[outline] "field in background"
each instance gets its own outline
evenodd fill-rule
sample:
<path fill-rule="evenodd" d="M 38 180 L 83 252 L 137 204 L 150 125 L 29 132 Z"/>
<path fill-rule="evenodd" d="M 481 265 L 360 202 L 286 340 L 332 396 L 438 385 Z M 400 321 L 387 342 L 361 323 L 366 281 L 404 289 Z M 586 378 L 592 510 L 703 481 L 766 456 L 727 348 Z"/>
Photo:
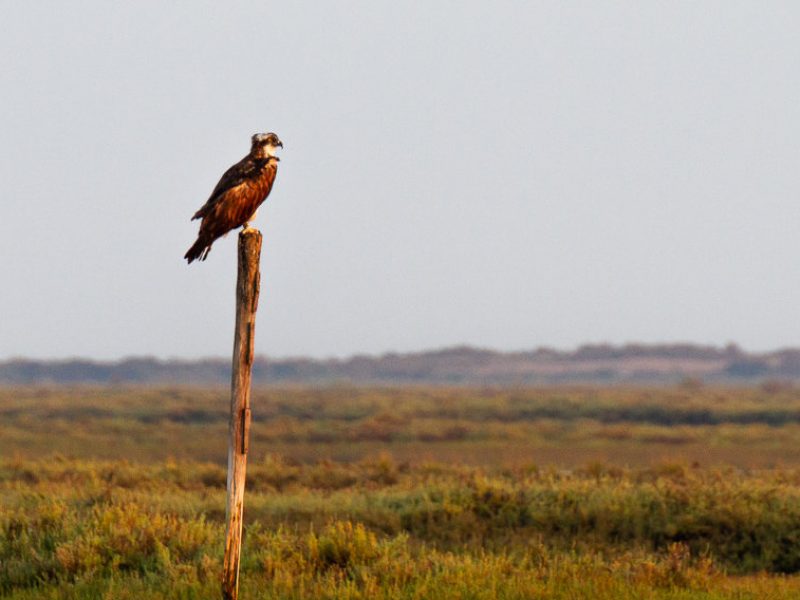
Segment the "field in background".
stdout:
<path fill-rule="evenodd" d="M 760 388 L 710 388 L 689 384 L 672 388 L 601 388 L 489 389 L 427 387 L 379 388 L 308 388 L 258 389 L 253 392 L 252 453 L 258 457 L 274 453 L 302 463 L 326 459 L 348 462 L 387 453 L 400 462 L 420 463 L 426 461 L 494 466 L 544 465 L 571 468 L 598 462 L 622 466 L 647 466 L 664 461 L 757 468 L 800 465 L 800 389 L 771 383 Z M 229 393 L 226 389 L 88 388 L 0 388 L 0 456 L 30 458 L 56 453 L 75 458 L 127 459 L 146 462 L 171 458 L 225 463 Z"/>
<path fill-rule="evenodd" d="M 672 388 L 483 389 L 414 387 L 390 388 L 256 389 L 246 501 L 242 598 L 800 598 L 800 477 L 800 390 L 774 383 L 757 388 L 720 388 L 688 384 Z M 0 594 L 13 598 L 217 598 L 223 530 L 228 399 L 225 389 L 0 388 Z"/>

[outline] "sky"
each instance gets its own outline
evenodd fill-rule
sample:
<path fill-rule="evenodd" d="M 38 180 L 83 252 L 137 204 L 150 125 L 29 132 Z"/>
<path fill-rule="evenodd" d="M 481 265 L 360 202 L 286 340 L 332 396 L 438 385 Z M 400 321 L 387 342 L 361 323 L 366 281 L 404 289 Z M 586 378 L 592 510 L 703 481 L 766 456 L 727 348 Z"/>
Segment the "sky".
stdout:
<path fill-rule="evenodd" d="M 735 342 L 749 350 L 800 345 L 800 3 L 792 1 L 514 2 L 510 1 L 174 2 L 4 3 L 0 36 L 0 357 L 108 359 L 144 355 L 166 358 L 227 357 L 232 349 L 237 234 L 216 241 L 207 262 L 187 265 L 182 257 L 198 232 L 190 216 L 204 203 L 223 172 L 248 152 L 250 134 L 275 130 L 284 142 L 277 180 L 255 223 L 264 234 L 256 351 L 267 355 L 324 357 L 411 351 L 465 344 L 500 350 L 575 347 L 584 343 Z"/>

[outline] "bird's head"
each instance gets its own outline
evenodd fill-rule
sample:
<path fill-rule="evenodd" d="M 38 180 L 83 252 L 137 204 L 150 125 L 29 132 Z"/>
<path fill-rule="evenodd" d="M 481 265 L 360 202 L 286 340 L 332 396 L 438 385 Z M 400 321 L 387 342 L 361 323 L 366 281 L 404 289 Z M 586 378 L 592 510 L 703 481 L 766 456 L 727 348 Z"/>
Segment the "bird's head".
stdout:
<path fill-rule="evenodd" d="M 276 157 L 276 152 L 278 147 L 282 148 L 283 145 L 277 134 L 271 132 L 269 133 L 257 133 L 252 136 L 251 141 L 251 153 L 262 158 Z"/>

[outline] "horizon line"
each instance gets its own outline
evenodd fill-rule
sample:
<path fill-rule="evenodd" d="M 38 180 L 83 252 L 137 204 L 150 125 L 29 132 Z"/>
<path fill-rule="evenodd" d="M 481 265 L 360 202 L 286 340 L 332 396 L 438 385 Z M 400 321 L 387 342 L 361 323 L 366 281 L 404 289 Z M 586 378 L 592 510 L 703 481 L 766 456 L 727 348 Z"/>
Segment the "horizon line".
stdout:
<path fill-rule="evenodd" d="M 486 346 L 467 344 L 454 344 L 409 351 L 388 350 L 379 352 L 356 352 L 347 354 L 322 356 L 309 354 L 271 355 L 263 353 L 256 354 L 255 359 L 275 361 L 293 361 L 304 360 L 320 362 L 344 362 L 358 358 L 373 359 L 426 355 L 460 351 L 481 352 L 502 355 L 529 354 L 543 352 L 566 355 L 589 349 L 602 349 L 619 350 L 636 348 L 649 349 L 682 347 L 722 352 L 734 352 L 751 355 L 767 355 L 783 352 L 800 351 L 800 344 L 796 346 L 779 346 L 766 350 L 749 350 L 734 342 L 719 344 L 681 341 L 661 342 L 640 342 L 630 341 L 622 343 L 602 342 L 588 342 L 566 348 L 547 345 L 518 349 L 499 349 Z M 51 357 L 35 357 L 19 355 L 10 355 L 0 358 L 0 363 L 25 362 L 87 362 L 103 364 L 110 364 L 141 360 L 164 362 L 199 362 L 229 360 L 225 355 L 188 357 L 176 356 L 159 356 L 155 354 L 141 354 L 128 354 L 114 358 L 96 358 L 78 355 Z"/>

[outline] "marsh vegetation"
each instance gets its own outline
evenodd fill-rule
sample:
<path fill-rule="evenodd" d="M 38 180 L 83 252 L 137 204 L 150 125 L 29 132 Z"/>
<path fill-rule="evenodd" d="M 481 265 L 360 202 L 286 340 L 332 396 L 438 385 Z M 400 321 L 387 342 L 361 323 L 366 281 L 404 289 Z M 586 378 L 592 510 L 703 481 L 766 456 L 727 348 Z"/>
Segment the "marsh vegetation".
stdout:
<path fill-rule="evenodd" d="M 241 596 L 247 598 L 800 598 L 800 454 L 800 394 L 788 385 L 757 388 L 708 388 L 690 383 L 672 388 L 473 389 L 469 388 L 301 388 L 257 390 L 252 401 L 255 415 L 247 486 Z M 223 536 L 227 397 L 224 389 L 21 388 L 0 390 L 0 594 L 12 598 L 217 598 Z"/>

